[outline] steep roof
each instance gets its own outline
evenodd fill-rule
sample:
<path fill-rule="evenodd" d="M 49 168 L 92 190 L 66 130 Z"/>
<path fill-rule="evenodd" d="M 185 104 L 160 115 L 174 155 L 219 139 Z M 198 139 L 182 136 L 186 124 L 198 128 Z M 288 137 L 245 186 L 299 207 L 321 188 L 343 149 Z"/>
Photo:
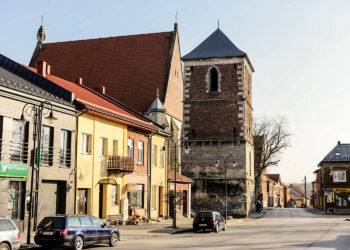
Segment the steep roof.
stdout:
<path fill-rule="evenodd" d="M 343 144 L 339 141 L 337 145 L 327 154 L 319 164 L 320 166 L 322 163 L 341 162 L 350 162 L 350 144 Z"/>
<path fill-rule="evenodd" d="M 176 182 L 192 183 L 195 182 L 191 179 L 183 175 L 176 173 L 176 180 L 177 178 Z M 174 172 L 172 169 L 171 171 L 169 171 L 168 177 L 171 182 L 174 182 L 175 181 L 175 177 Z"/>
<path fill-rule="evenodd" d="M 246 53 L 240 50 L 218 27 L 214 32 L 195 48 L 189 53 L 182 57 L 182 60 L 187 61 L 185 60 L 204 59 L 212 58 L 233 57 L 246 57 L 250 65 L 251 64 L 248 57 Z"/>
<path fill-rule="evenodd" d="M 51 101 L 53 101 L 72 106 L 73 96 L 72 92 L 69 91 L 56 84 L 36 73 L 28 69 L 24 66 L 16 62 L 1 54 L 0 55 L 0 85 L 6 87 L 13 89 Z"/>
<path fill-rule="evenodd" d="M 72 92 L 75 94 L 75 101 L 82 106 L 87 109 L 93 112 L 97 112 L 104 115 L 108 117 L 112 117 L 127 125 L 141 128 L 145 128 L 149 130 L 157 131 L 162 129 L 161 127 L 157 126 L 148 119 L 144 118 L 139 114 L 134 113 L 115 102 L 111 101 L 107 98 L 86 86 L 71 82 L 58 77 L 53 75 L 47 75 L 47 79 Z M 27 67 L 34 72 L 38 71 L 33 68 Z"/>
<path fill-rule="evenodd" d="M 275 183 L 281 182 L 280 179 L 280 174 L 267 174 L 267 176 L 275 182 L 277 182 Z"/>
<path fill-rule="evenodd" d="M 291 196 L 292 198 L 292 194 L 296 197 L 301 197 L 303 199 L 305 194 L 304 190 L 300 187 L 296 185 L 291 184 L 290 186 L 291 190 Z M 307 194 L 307 198 L 310 198 L 309 194 L 308 196 Z"/>
<path fill-rule="evenodd" d="M 45 61 L 52 66 L 52 70 L 55 75 L 73 82 L 81 76 L 85 85 L 92 88 L 102 86 L 106 86 L 106 94 L 111 96 L 121 102 L 140 112 L 144 112 L 148 110 L 154 98 L 155 90 L 158 88 L 160 92 L 160 99 L 164 102 L 167 85 L 170 61 L 175 31 L 166 32 L 93 39 L 51 43 L 46 43 L 38 52 L 33 64 L 29 66 L 35 67 L 39 61 Z"/>

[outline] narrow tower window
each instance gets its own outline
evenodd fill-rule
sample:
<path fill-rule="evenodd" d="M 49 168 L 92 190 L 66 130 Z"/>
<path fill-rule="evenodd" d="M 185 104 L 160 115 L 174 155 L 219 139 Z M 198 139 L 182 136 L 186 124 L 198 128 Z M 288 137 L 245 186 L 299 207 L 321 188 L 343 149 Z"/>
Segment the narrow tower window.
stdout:
<path fill-rule="evenodd" d="M 212 68 L 210 71 L 210 91 L 215 92 L 213 91 L 218 91 L 218 70 L 217 72 L 216 68 Z"/>

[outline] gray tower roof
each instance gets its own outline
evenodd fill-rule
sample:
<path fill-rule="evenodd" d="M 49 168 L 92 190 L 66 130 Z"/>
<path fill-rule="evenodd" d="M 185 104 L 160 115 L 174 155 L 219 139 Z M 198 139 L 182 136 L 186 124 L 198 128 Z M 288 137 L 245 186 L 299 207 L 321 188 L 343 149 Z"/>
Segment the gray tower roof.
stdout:
<path fill-rule="evenodd" d="M 158 89 L 157 88 L 157 93 L 156 97 L 152 103 L 148 110 L 148 112 L 153 111 L 164 111 L 166 110 L 164 106 L 160 100 L 159 97 Z"/>
<path fill-rule="evenodd" d="M 213 32 L 213 33 L 194 49 L 189 53 L 182 57 L 182 60 L 186 61 L 187 60 L 202 59 L 226 57 L 246 57 L 246 58 L 254 71 L 252 66 L 246 53 L 237 48 L 235 44 L 218 28 L 217 30 Z"/>

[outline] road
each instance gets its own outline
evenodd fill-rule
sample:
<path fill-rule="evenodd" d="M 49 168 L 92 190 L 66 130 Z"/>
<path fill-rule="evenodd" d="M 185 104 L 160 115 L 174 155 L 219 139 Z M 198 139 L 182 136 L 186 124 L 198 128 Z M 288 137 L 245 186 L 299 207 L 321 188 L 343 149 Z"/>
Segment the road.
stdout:
<path fill-rule="evenodd" d="M 251 219 L 229 227 L 227 231 L 216 234 L 211 232 L 199 233 L 188 233 L 163 237 L 136 240 L 122 241 L 118 244 L 118 249 L 182 249 L 186 248 L 197 249 L 282 249 L 286 248 L 293 249 L 350 249 L 350 221 L 346 221 L 347 216 L 318 215 L 312 214 L 304 209 L 290 208 L 281 208 L 268 211 L 265 217 L 258 219 Z M 107 248 L 98 248 L 102 250 Z"/>
<path fill-rule="evenodd" d="M 313 214 L 304 209 L 290 208 L 278 208 L 267 212 L 263 218 L 257 219 L 247 219 L 241 222 L 228 227 L 226 232 L 221 231 L 217 234 L 212 232 L 206 232 L 194 233 L 190 232 L 181 234 L 156 237 L 151 237 L 144 239 L 130 239 L 126 241 L 120 241 L 116 249 L 189 249 L 286 249 L 346 249 L 350 249 L 350 222 L 345 219 L 350 216 L 317 215 Z M 86 249 L 101 250 L 113 249 L 108 247 L 89 247 Z"/>

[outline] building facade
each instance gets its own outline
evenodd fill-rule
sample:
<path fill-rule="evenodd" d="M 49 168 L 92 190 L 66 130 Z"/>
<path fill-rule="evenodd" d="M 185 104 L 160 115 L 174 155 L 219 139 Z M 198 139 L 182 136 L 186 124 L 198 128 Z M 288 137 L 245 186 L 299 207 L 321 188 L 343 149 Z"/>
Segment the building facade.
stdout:
<path fill-rule="evenodd" d="M 33 189 L 39 192 L 34 192 L 33 199 L 34 222 L 39 223 L 43 217 L 66 213 L 74 214 L 74 198 L 75 182 L 74 178 L 75 146 L 77 111 L 73 103 L 73 94 L 52 82 L 4 56 L 0 54 L 0 155 L 0 216 L 10 217 L 15 221 L 21 231 L 25 228 L 28 220 L 32 170 L 31 163 L 34 164 L 33 151 L 34 144 L 33 139 L 35 132 L 33 117 L 35 108 L 45 103 L 42 122 L 41 130 L 41 161 L 34 162 L 39 170 L 39 174 L 34 170 L 34 182 Z M 51 111 L 55 119 L 48 120 Z M 36 147 L 39 147 L 37 139 Z"/>
<path fill-rule="evenodd" d="M 252 102 L 252 74 L 254 70 L 247 55 L 236 47 L 224 34 L 222 30 L 218 29 L 191 52 L 183 57 L 185 75 L 184 98 L 184 122 L 183 131 L 186 145 L 191 149 L 187 155 L 183 150 L 182 157 L 182 173 L 195 181 L 192 188 L 192 198 L 204 193 L 212 199 L 212 209 L 223 211 L 222 201 L 225 196 L 225 180 L 228 183 L 228 214 L 236 216 L 247 216 L 254 207 L 254 152 L 252 130 L 253 113 Z M 225 168 L 227 172 L 227 178 L 225 179 Z"/>

